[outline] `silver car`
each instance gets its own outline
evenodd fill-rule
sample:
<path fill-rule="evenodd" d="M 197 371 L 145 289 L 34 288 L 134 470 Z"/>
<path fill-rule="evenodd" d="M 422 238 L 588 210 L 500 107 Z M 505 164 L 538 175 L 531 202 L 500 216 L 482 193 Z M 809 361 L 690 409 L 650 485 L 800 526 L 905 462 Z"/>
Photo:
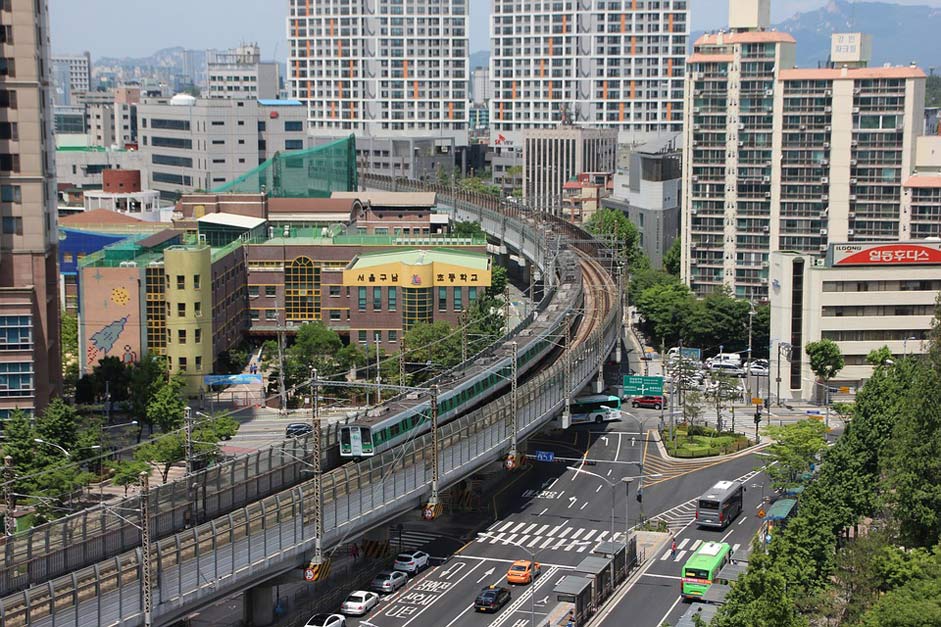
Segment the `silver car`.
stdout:
<path fill-rule="evenodd" d="M 394 570 L 381 571 L 376 575 L 370 584 L 369 589 L 377 592 L 390 593 L 394 592 L 406 584 L 408 580 L 408 576 L 405 572 Z"/>
<path fill-rule="evenodd" d="M 361 591 L 354 591 L 348 595 L 346 599 L 342 604 L 340 610 L 342 614 L 349 615 L 361 616 L 367 613 L 378 604 L 379 598 L 377 594 L 373 592 Z"/>

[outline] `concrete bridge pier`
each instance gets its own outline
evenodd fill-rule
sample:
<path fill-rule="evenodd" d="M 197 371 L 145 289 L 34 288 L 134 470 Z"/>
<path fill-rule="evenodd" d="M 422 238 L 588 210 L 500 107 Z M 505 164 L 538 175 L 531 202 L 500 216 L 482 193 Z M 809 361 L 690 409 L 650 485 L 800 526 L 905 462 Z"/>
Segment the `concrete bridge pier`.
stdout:
<path fill-rule="evenodd" d="M 266 627 L 274 623 L 274 610 L 275 604 L 273 596 L 273 587 L 269 581 L 249 589 L 244 593 L 243 618 L 246 624 L 252 627 Z"/>
<path fill-rule="evenodd" d="M 599 365 L 597 375 L 595 381 L 595 393 L 600 394 L 604 391 L 604 383 L 603 368 L 604 364 L 603 362 Z"/>

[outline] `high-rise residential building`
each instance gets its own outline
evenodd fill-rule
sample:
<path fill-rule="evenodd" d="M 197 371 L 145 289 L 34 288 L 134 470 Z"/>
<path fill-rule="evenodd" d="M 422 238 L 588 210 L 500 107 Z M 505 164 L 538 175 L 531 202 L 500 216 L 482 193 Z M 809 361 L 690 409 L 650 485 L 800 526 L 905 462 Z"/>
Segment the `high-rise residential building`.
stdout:
<path fill-rule="evenodd" d="M 70 95 L 80 92 L 91 91 L 91 71 L 92 65 L 89 51 L 79 55 L 56 55 L 51 58 L 53 86 L 53 98 L 55 104 L 64 105 L 71 104 Z"/>
<path fill-rule="evenodd" d="M 486 105 L 492 97 L 492 86 L 489 68 L 477 67 L 472 71 L 471 82 L 471 99 L 474 106 Z"/>
<path fill-rule="evenodd" d="M 49 29 L 46 2 L 0 2 L 0 24 L 5 32 L 4 61 L 0 75 L 0 178 L 0 417 L 17 408 L 27 411 L 40 410 L 61 393 L 61 362 L 59 340 L 59 295 L 57 287 L 57 251 L 55 161 L 49 54 Z"/>
<path fill-rule="evenodd" d="M 613 173 L 615 168 L 618 135 L 615 129 L 594 129 L 565 126 L 552 129 L 531 130 L 524 133 L 523 164 L 523 202 L 534 209 L 561 215 L 563 190 L 566 183 L 583 173 Z"/>
<path fill-rule="evenodd" d="M 169 196 L 198 189 L 209 190 L 217 188 L 250 171 L 278 152 L 301 150 L 308 147 L 307 124 L 304 106 L 298 101 L 262 100 L 197 99 L 184 93 L 169 99 L 144 99 L 137 105 L 139 141 L 139 149 L 150 172 L 151 188 Z"/>
<path fill-rule="evenodd" d="M 776 84 L 781 68 L 795 66 L 795 38 L 785 33 L 770 31 L 770 0 L 729 0 L 731 30 L 702 36 L 694 45 L 694 52 L 688 59 L 684 111 L 683 168 L 684 192 L 682 218 L 683 255 L 682 276 L 700 296 L 729 285 L 737 296 L 763 300 L 768 294 L 767 264 L 772 245 L 772 174 L 779 161 L 774 159 L 773 133 Z"/>
<path fill-rule="evenodd" d="M 469 0 L 329 0 L 290 0 L 287 26 L 290 49 L 288 69 L 291 96 L 306 104 L 312 135 L 321 139 L 356 134 L 360 161 L 370 164 L 390 151 L 390 140 L 433 139 L 442 154 L 453 154 L 454 146 L 467 144 L 468 68 L 467 20 Z M 405 155 L 404 170 L 413 171 L 411 155 Z"/>
<path fill-rule="evenodd" d="M 603 2 L 565 1 L 494 0 L 491 18 L 492 49 L 490 72 L 493 88 L 491 116 L 495 130 L 514 142 L 521 139 L 521 130 L 553 127 L 563 120 L 563 107 L 575 125 L 607 127 L 639 134 L 682 130 L 683 79 L 689 29 L 687 0 L 611 0 Z"/>
<path fill-rule="evenodd" d="M 914 67 L 867 68 L 871 46 L 861 34 L 834 34 L 829 68 L 793 69 L 794 41 L 789 35 L 768 30 L 768 0 L 731 0 L 732 31 L 708 35 L 697 41 L 688 63 L 686 126 L 684 130 L 684 180 L 688 181 L 683 206 L 683 276 L 699 296 L 727 285 L 739 297 L 760 300 L 769 299 L 769 253 L 778 250 L 791 250 L 823 257 L 830 243 L 909 239 L 912 219 L 903 209 L 903 182 L 913 170 L 916 138 L 922 131 L 925 74 Z"/>
<path fill-rule="evenodd" d="M 274 99 L 279 96 L 280 86 L 280 70 L 276 62 L 262 62 L 258 44 L 241 44 L 238 48 L 221 53 L 216 52 L 209 55 L 208 66 L 208 97 L 228 99 Z"/>

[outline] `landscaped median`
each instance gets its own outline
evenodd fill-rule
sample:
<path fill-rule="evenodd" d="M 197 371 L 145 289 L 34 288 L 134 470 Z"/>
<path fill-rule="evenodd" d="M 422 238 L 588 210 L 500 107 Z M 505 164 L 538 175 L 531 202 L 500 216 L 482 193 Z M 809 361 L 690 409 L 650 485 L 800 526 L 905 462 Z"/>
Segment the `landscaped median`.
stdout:
<path fill-rule="evenodd" d="M 744 434 L 729 432 L 718 432 L 714 429 L 702 426 L 681 424 L 675 427 L 675 439 L 669 428 L 661 432 L 661 440 L 666 451 L 670 456 L 678 458 L 698 458 L 731 454 L 743 450 L 753 444 Z"/>

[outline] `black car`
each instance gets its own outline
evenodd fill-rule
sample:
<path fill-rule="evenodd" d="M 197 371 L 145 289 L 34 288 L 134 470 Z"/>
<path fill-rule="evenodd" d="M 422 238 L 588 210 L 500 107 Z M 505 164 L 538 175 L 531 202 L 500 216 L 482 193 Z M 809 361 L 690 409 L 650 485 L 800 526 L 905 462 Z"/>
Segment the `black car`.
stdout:
<path fill-rule="evenodd" d="M 285 436 L 287 438 L 294 438 L 306 435 L 312 432 L 312 426 L 307 423 L 291 423 L 286 427 Z"/>
<path fill-rule="evenodd" d="M 477 597 L 474 606 L 476 611 L 491 612 L 496 612 L 509 602 L 511 598 L 511 594 L 509 589 L 501 587 L 492 586 L 482 589 Z"/>

